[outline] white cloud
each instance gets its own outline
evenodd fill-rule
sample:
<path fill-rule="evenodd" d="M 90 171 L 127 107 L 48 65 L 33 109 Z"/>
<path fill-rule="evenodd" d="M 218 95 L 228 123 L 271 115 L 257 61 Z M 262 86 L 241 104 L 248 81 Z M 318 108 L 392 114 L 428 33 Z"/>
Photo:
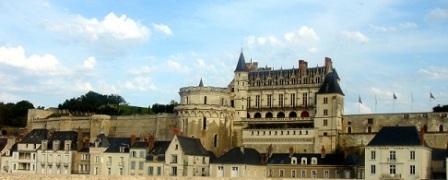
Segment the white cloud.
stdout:
<path fill-rule="evenodd" d="M 172 71 L 186 74 L 190 72 L 190 68 L 187 67 L 189 66 L 185 66 L 178 62 L 172 59 L 168 59 L 170 60 L 167 60 L 166 65 L 167 71 Z"/>
<path fill-rule="evenodd" d="M 433 9 L 426 14 L 425 20 L 435 23 L 439 23 L 443 22 L 448 21 L 448 10 L 437 7 L 438 8 Z"/>
<path fill-rule="evenodd" d="M 126 17 L 126 15 L 117 16 L 113 13 L 108 13 L 101 22 L 97 18 L 87 19 L 80 15 L 78 15 L 74 18 L 66 20 L 67 22 L 57 24 L 57 23 L 50 26 L 50 30 L 64 33 L 68 33 L 74 36 L 79 36 L 88 38 L 92 42 L 103 41 L 107 41 L 107 39 L 124 40 L 134 40 L 140 42 L 145 40 L 149 38 L 150 34 L 150 30 L 146 27 L 140 24 L 134 20 L 130 18 Z"/>
<path fill-rule="evenodd" d="M 16 47 L 17 48 L 11 47 L 6 47 L 2 46 L 4 47 L 0 47 L 0 63 L 15 67 L 33 71 L 37 73 L 60 74 L 65 72 L 60 65 L 57 58 L 50 54 L 45 54 L 41 56 L 39 55 L 33 55 L 26 57 L 24 48 L 20 46 Z"/>
<path fill-rule="evenodd" d="M 367 106 L 368 105 L 356 103 L 357 107 L 358 106 L 357 108 L 359 108 L 360 113 L 366 114 L 367 113 L 372 113 L 371 109 Z"/>
<path fill-rule="evenodd" d="M 398 30 L 394 27 L 390 26 L 382 26 L 370 25 L 370 29 L 371 27 L 374 31 L 383 32 L 392 32 Z"/>
<path fill-rule="evenodd" d="M 399 27 L 404 29 L 411 28 L 415 28 L 419 26 L 415 23 L 413 22 L 403 22 L 405 23 L 401 23 L 400 22 Z"/>
<path fill-rule="evenodd" d="M 361 43 L 366 43 L 370 41 L 370 40 L 367 36 L 362 33 L 358 31 L 342 31 L 341 34 L 345 37 L 349 39 L 354 40 Z"/>
<path fill-rule="evenodd" d="M 76 90 L 80 92 L 83 92 L 94 91 L 94 89 L 91 83 L 87 82 L 76 82 L 75 85 Z"/>
<path fill-rule="evenodd" d="M 310 28 L 306 26 L 302 26 L 298 31 L 294 32 L 285 33 L 284 36 L 285 40 L 288 41 L 294 41 L 298 39 L 300 40 L 304 40 L 310 42 L 314 42 L 319 40 L 320 39 L 316 32 L 315 32 L 313 28 Z"/>
<path fill-rule="evenodd" d="M 132 81 L 124 83 L 124 85 L 123 85 L 125 89 L 132 90 L 146 91 L 155 90 L 157 89 L 153 82 L 152 82 L 151 78 L 147 77 L 143 77 L 140 76 L 136 77 L 132 80 Z"/>
<path fill-rule="evenodd" d="M 420 74 L 423 76 L 425 76 L 430 79 L 437 80 L 443 80 L 448 79 L 448 67 L 430 67 L 426 69 L 419 69 L 418 72 Z"/>
<path fill-rule="evenodd" d="M 83 62 L 83 64 L 84 68 L 91 69 L 93 69 L 95 67 L 96 61 L 95 57 L 89 57 L 88 59 Z"/>
<path fill-rule="evenodd" d="M 7 93 L 3 92 L 0 92 L 0 102 L 8 103 L 9 102 L 17 102 L 24 99 L 25 98 L 22 98 L 14 94 Z"/>
<path fill-rule="evenodd" d="M 169 36 L 173 35 L 172 31 L 169 26 L 168 26 L 164 24 L 152 24 L 153 28 L 157 31 L 164 33 L 164 34 Z"/>

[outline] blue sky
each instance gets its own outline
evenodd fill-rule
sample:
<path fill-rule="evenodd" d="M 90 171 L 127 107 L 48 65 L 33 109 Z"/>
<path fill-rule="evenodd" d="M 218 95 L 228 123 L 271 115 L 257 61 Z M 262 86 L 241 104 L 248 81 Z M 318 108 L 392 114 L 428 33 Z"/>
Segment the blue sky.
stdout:
<path fill-rule="evenodd" d="M 66 99 L 79 96 L 91 90 L 104 94 L 120 94 L 132 105 L 147 106 L 156 103 L 168 103 L 179 98 L 178 91 L 181 87 L 198 85 L 201 76 L 206 86 L 226 87 L 231 80 L 242 47 L 246 58 L 277 69 L 297 67 L 299 59 L 307 60 L 310 66 L 322 65 L 325 57 L 330 57 L 341 78 L 341 85 L 345 94 L 345 114 L 369 113 L 411 112 L 411 93 L 414 100 L 412 112 L 430 111 L 430 107 L 440 104 L 448 104 L 448 0 L 422 1 L 388 0 L 368 1 L 249 1 L 99 1 L 47 1 L 43 0 L 23 1 L 0 0 L 0 102 L 16 102 L 24 99 L 30 101 L 36 106 L 55 107 Z M 398 96 L 397 101 L 393 101 L 393 92 Z M 430 91 L 436 99 L 428 99 Z M 357 104 L 359 95 L 364 104 Z M 375 109 L 375 95 L 378 102 Z"/>

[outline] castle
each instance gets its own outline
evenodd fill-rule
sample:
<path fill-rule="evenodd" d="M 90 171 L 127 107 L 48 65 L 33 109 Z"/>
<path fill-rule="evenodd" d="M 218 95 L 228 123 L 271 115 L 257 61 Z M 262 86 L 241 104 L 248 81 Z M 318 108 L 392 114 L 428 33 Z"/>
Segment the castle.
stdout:
<path fill-rule="evenodd" d="M 337 73 L 330 58 L 325 58 L 323 66 L 309 67 L 307 62 L 303 60 L 298 60 L 298 68 L 282 69 L 274 70 L 268 67 L 259 67 L 257 62 L 246 62 L 243 53 L 241 52 L 234 71 L 234 77 L 227 87 L 215 87 L 205 86 L 201 78 L 198 86 L 183 87 L 179 89 L 180 103 L 176 108 L 174 114 L 115 116 L 83 114 L 51 117 L 52 114 L 65 114 L 59 110 L 45 110 L 33 109 L 28 112 L 28 129 L 47 128 L 61 131 L 74 130 L 82 131 L 85 137 L 92 142 L 101 133 L 111 137 L 124 137 L 153 135 L 157 140 L 169 140 L 176 134 L 183 136 L 199 138 L 206 149 L 212 151 L 218 156 L 236 146 L 242 146 L 255 149 L 264 153 L 269 146 L 274 152 L 286 153 L 293 148 L 295 152 L 306 153 L 334 152 L 340 146 L 365 146 L 383 126 L 412 125 L 426 132 L 424 136 L 429 146 L 433 148 L 446 148 L 448 119 L 446 113 L 433 113 L 429 112 L 419 113 L 368 114 L 350 115 L 344 115 L 344 94 L 339 84 L 340 78 Z"/>

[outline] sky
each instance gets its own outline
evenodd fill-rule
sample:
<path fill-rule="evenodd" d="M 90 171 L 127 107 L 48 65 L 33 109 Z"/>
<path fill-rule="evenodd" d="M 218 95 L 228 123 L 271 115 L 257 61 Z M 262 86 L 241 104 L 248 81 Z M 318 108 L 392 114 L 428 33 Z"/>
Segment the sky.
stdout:
<path fill-rule="evenodd" d="M 179 88 L 198 85 L 202 77 L 205 86 L 225 87 L 230 83 L 241 50 L 248 62 L 251 58 L 262 66 L 287 69 L 298 66 L 298 59 L 306 60 L 310 67 L 323 66 L 325 57 L 330 57 L 341 79 L 340 83 L 345 95 L 345 114 L 408 112 L 429 112 L 436 104 L 448 105 L 448 0 L 423 1 L 389 0 L 366 1 L 356 0 L 334 1 L 219 0 L 215 1 L 137 1 L 75 0 L 71 1 L 23 0 L 16 1 L 0 0 L 0 102 L 16 102 L 27 99 L 36 106 L 56 107 L 67 99 L 80 96 L 90 91 L 106 94 L 119 94 L 130 104 L 144 107 L 157 103 L 168 103 L 172 100 L 179 101 Z M 430 100 L 430 92 L 435 98 Z M 394 93 L 398 99 L 393 99 Z"/>

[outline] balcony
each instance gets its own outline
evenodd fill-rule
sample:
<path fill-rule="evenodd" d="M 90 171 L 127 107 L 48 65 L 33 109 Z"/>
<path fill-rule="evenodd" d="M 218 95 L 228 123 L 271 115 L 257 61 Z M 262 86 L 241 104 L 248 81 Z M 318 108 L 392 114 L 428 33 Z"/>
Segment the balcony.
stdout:
<path fill-rule="evenodd" d="M 381 177 L 382 180 L 402 180 L 401 175 L 402 174 L 382 174 Z"/>

